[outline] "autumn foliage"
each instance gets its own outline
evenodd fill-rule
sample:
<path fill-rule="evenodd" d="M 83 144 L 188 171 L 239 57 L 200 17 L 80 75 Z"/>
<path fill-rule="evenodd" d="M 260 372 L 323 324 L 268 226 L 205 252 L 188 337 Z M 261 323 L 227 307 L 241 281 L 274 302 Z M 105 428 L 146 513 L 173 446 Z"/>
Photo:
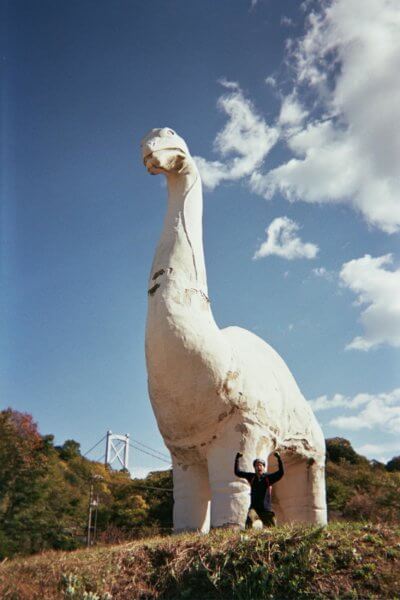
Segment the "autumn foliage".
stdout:
<path fill-rule="evenodd" d="M 51 548 L 67 550 L 74 549 L 85 544 L 90 483 L 95 480 L 95 492 L 100 501 L 97 520 L 98 538 L 107 542 L 138 537 L 146 532 L 170 531 L 172 507 L 172 494 L 160 488 L 172 488 L 170 471 L 150 474 L 146 480 L 131 479 L 129 473 L 110 470 L 100 463 L 89 460 L 81 456 L 79 443 L 69 439 L 61 446 L 54 446 L 52 435 L 41 436 L 31 415 L 8 409 L 0 412 L 0 559 L 17 554 L 28 554 Z"/>

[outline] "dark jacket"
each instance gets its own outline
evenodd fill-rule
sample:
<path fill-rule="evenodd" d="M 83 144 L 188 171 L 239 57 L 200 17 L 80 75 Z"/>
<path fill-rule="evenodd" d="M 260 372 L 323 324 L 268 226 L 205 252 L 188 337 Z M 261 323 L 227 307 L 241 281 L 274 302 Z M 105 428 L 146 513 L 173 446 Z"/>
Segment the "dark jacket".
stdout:
<path fill-rule="evenodd" d="M 276 472 L 270 473 L 263 473 L 260 478 L 255 472 L 247 472 L 239 470 L 239 463 L 240 457 L 236 456 L 235 460 L 234 471 L 235 475 L 239 477 L 244 478 L 250 483 L 251 489 L 251 501 L 250 508 L 254 508 L 256 510 L 272 510 L 271 505 L 271 486 L 282 478 L 284 471 L 283 464 L 281 459 L 279 456 L 278 461 L 279 468 Z"/>

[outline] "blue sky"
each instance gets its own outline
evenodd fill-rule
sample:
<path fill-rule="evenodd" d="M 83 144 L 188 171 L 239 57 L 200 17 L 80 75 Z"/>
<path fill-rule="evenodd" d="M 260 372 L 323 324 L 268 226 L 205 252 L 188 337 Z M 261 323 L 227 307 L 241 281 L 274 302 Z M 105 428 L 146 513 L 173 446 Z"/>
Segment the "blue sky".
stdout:
<path fill-rule="evenodd" d="M 216 321 L 222 326 L 237 324 L 257 333 L 281 353 L 313 407 L 326 435 L 347 437 L 366 456 L 386 460 L 399 452 L 400 412 L 400 272 L 399 268 L 400 186 L 398 167 L 400 156 L 400 9 L 393 0 L 343 0 L 299 3 L 269 0 L 167 1 L 13 1 L 1 2 L 3 36 L 1 111 L 2 188 L 1 221 L 1 339 L 2 405 L 32 413 L 42 433 L 55 433 L 57 444 L 73 437 L 87 450 L 109 430 L 124 433 L 156 449 L 164 450 L 147 394 L 144 343 L 148 275 L 166 207 L 166 189 L 160 179 L 147 176 L 139 154 L 140 139 L 150 128 L 170 126 L 185 138 L 200 167 L 205 186 L 204 239 L 210 296 Z M 132 450 L 131 467 L 135 474 L 163 466 L 156 459 Z"/>

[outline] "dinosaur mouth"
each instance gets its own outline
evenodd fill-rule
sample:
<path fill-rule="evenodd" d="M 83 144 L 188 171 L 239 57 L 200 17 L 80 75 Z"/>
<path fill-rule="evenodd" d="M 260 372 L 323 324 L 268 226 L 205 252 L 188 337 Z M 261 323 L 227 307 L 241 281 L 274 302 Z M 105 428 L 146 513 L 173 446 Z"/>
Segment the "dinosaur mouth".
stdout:
<path fill-rule="evenodd" d="M 167 147 L 163 148 L 154 149 L 144 155 L 143 159 L 143 163 L 149 173 L 156 174 L 153 170 L 157 170 L 157 172 L 168 172 L 176 169 L 178 155 L 183 158 L 184 154 L 180 148 L 172 147 Z M 162 156 L 157 156 L 157 153 L 161 153 L 165 151 L 173 151 L 177 153 L 176 156 L 174 155 L 169 156 L 166 160 L 160 160 Z"/>
<path fill-rule="evenodd" d="M 149 173 L 152 174 L 156 174 L 155 171 L 156 169 L 157 173 L 162 172 L 166 172 L 166 169 L 162 166 L 158 157 L 154 155 L 154 152 L 151 152 L 144 157 L 143 160 L 144 165 Z"/>
<path fill-rule="evenodd" d="M 144 156 L 143 157 L 143 163 L 146 167 L 147 162 L 153 157 L 153 152 L 151 152 L 149 153 Z"/>
<path fill-rule="evenodd" d="M 170 146 L 172 147 L 167 147 L 153 148 L 143 155 L 143 161 L 144 163 L 153 155 L 158 152 L 166 150 L 171 151 L 175 151 L 178 153 L 182 154 L 183 150 L 180 148 L 176 148 L 178 147 Z"/>

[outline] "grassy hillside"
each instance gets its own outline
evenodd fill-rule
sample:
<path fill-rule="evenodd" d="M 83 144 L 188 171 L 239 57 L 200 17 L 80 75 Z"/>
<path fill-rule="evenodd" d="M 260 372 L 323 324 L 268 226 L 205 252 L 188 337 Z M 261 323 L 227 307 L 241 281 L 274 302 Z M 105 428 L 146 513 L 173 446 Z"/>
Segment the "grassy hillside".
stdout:
<path fill-rule="evenodd" d="M 115 546 L 106 546 L 71 552 L 48 552 L 27 558 L 11 559 L 0 565 L 0 599 L 5 600 L 84 600 L 110 600 L 179 599 L 202 600 L 225 599 L 250 600 L 274 599 L 290 600 L 338 598 L 343 599 L 400 599 L 400 529 L 381 525 L 337 523 L 324 529 L 318 528 L 281 527 L 271 531 L 245 532 L 217 530 L 206 536 L 191 534 L 162 538 L 156 537 Z"/>

